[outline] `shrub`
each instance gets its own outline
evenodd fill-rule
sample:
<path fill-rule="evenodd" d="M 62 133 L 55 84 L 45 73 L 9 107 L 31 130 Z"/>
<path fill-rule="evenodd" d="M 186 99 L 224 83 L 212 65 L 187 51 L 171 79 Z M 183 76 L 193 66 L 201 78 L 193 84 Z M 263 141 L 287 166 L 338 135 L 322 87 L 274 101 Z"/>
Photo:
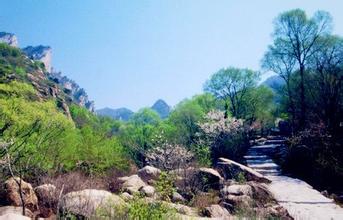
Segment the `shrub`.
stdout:
<path fill-rule="evenodd" d="M 174 209 L 170 208 L 165 204 L 161 202 L 148 203 L 143 199 L 139 198 L 135 198 L 129 203 L 128 218 L 129 219 L 149 219 L 153 220 L 164 219 L 175 219 L 175 216 L 176 212 Z"/>
<path fill-rule="evenodd" d="M 170 199 L 175 190 L 174 186 L 175 178 L 173 175 L 169 174 L 166 172 L 161 172 L 161 173 L 158 179 L 155 184 L 156 192 L 160 195 L 161 199 L 166 201 L 170 201 Z"/>

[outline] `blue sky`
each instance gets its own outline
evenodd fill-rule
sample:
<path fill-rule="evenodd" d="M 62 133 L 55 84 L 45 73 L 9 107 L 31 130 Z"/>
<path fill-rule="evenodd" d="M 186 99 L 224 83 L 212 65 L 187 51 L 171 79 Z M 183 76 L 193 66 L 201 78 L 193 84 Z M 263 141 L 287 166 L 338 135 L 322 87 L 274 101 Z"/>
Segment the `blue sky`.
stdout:
<path fill-rule="evenodd" d="M 0 30 L 17 34 L 21 48 L 28 45 L 50 45 L 53 49 L 53 66 L 85 88 L 91 99 L 95 100 L 97 109 L 107 106 L 115 108 L 124 106 L 136 110 L 142 107 L 152 105 L 159 97 L 174 105 L 183 99 L 201 93 L 203 84 L 218 69 L 229 66 L 246 67 L 259 70 L 261 59 L 271 39 L 273 28 L 273 19 L 281 12 L 295 8 L 302 8 L 310 15 L 317 10 L 326 10 L 334 17 L 334 33 L 343 35 L 343 0 L 337 0 L 249 0 L 203 1 L 199 0 L 175 1 L 160 0 L 151 1 L 139 0 L 125 0 L 119 1 L 105 0 L 0 0 Z"/>

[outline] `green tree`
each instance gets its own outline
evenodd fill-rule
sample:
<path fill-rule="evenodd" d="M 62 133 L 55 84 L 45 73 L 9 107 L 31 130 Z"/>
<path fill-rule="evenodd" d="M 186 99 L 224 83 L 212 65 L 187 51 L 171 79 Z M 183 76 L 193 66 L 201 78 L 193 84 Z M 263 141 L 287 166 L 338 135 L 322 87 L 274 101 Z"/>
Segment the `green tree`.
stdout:
<path fill-rule="evenodd" d="M 232 116 L 238 118 L 244 118 L 244 114 L 243 110 L 244 106 L 244 101 L 249 92 L 249 90 L 256 87 L 259 77 L 258 73 L 248 69 L 241 69 L 230 67 L 231 68 L 223 69 L 219 70 L 217 73 L 213 74 L 211 78 L 206 82 L 204 86 L 204 90 L 212 94 L 216 97 L 225 101 L 226 106 L 225 107 L 226 112 L 224 117 L 228 117 L 228 110 L 230 110 Z"/>
<path fill-rule="evenodd" d="M 275 27 L 273 35 L 274 43 L 269 49 L 271 51 L 267 52 L 268 58 L 264 59 L 268 64 L 265 65 L 270 67 L 274 66 L 273 62 L 280 63 L 280 59 L 286 62 L 285 68 L 289 67 L 292 71 L 293 66 L 292 63 L 295 62 L 300 75 L 299 79 L 300 97 L 300 112 L 299 123 L 301 128 L 304 128 L 306 120 L 306 112 L 307 114 L 306 101 L 305 80 L 306 66 L 313 55 L 315 51 L 313 50 L 321 36 L 325 36 L 331 32 L 332 24 L 330 15 L 326 12 L 320 11 L 316 12 L 312 18 L 308 18 L 303 10 L 295 9 L 280 14 L 275 21 Z M 288 74 L 288 69 L 281 74 Z M 281 70 L 276 73 L 281 73 Z"/>

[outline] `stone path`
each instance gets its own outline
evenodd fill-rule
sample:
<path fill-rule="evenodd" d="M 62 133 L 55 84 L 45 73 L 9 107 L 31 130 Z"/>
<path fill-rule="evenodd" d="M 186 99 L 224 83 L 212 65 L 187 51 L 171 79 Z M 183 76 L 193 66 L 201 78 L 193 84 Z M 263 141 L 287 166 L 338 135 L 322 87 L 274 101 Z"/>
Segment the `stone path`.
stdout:
<path fill-rule="evenodd" d="M 254 146 L 249 149 L 245 158 L 248 166 L 264 175 L 273 182 L 267 185 L 269 189 L 273 194 L 278 203 L 284 207 L 294 219 L 299 220 L 343 220 L 343 209 L 337 205 L 330 199 L 324 196 L 304 181 L 286 176 L 281 175 L 280 167 L 269 156 L 276 152 L 284 140 L 278 139 L 280 140 L 267 140 L 264 145 L 258 145 Z"/>

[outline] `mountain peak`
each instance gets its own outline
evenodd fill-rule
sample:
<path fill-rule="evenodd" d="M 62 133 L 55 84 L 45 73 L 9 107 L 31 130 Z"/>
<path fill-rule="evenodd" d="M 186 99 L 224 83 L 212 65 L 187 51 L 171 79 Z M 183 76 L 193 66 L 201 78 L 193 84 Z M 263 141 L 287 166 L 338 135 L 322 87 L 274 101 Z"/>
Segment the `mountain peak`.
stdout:
<path fill-rule="evenodd" d="M 167 118 L 169 116 L 171 109 L 171 107 L 162 99 L 158 99 L 153 105 L 151 108 L 152 109 L 158 113 L 162 119 Z"/>

